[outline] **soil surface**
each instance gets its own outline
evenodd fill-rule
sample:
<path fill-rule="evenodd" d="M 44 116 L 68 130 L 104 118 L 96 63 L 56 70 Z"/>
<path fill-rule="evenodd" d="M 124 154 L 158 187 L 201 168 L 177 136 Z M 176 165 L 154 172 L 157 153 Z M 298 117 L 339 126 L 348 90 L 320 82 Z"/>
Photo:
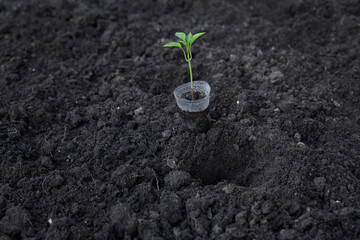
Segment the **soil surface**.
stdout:
<path fill-rule="evenodd" d="M 192 101 L 195 100 L 199 100 L 205 98 L 206 96 L 205 92 L 201 91 L 194 91 L 193 93 L 190 91 L 185 93 L 180 97 L 187 99 L 186 100 Z M 193 96 L 193 100 L 192 98 Z"/>
<path fill-rule="evenodd" d="M 147 0 L 143 1 L 125 0 L 0 0 L 0 239 L 96 239 L 189 239 L 360 239 L 360 0 L 198 0 Z M 175 40 L 175 31 L 208 32 L 193 44 L 193 66 L 194 80 L 206 80 L 212 87 L 210 107 L 211 129 L 202 134 L 186 133 L 172 92 L 175 87 L 189 81 L 188 67 L 180 50 L 161 48 L 164 43 Z"/>

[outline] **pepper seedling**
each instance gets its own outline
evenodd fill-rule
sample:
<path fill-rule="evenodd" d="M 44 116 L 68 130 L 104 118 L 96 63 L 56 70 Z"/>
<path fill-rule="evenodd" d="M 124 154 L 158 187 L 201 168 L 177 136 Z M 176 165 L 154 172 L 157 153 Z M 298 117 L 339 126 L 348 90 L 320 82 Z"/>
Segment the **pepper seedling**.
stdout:
<path fill-rule="evenodd" d="M 199 33 L 192 35 L 190 32 L 187 36 L 184 32 L 177 32 L 176 31 L 175 36 L 179 38 L 180 40 L 176 42 L 171 42 L 164 45 L 162 46 L 165 47 L 177 47 L 181 49 L 183 51 L 186 62 L 188 62 L 190 75 L 192 101 L 194 100 L 193 85 L 193 80 L 191 64 L 192 57 L 191 48 L 194 41 L 200 37 L 205 34 L 205 32 Z M 186 51 L 184 49 L 181 44 L 185 45 Z"/>

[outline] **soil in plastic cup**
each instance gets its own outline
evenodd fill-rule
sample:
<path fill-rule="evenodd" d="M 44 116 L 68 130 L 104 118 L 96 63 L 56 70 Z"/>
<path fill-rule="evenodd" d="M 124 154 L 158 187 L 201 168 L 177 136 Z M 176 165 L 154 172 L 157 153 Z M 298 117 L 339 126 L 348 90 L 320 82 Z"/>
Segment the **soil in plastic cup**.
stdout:
<path fill-rule="evenodd" d="M 196 96 L 194 100 L 191 100 L 191 91 L 190 82 L 179 86 L 174 90 L 174 94 L 177 104 L 181 110 L 181 114 L 184 121 L 186 127 L 188 131 L 198 133 L 206 132 L 210 127 L 210 123 L 208 118 L 210 94 L 211 89 L 208 83 L 204 81 L 193 81 L 193 88 L 194 96 Z"/>

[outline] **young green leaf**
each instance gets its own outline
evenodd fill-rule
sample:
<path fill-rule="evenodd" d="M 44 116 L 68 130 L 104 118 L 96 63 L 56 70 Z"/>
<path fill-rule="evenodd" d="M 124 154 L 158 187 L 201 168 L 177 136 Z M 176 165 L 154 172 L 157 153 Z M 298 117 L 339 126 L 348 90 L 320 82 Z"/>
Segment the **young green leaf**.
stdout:
<path fill-rule="evenodd" d="M 181 39 L 181 40 L 186 41 L 186 34 L 183 32 L 176 32 L 175 35 L 176 36 Z"/>
<path fill-rule="evenodd" d="M 187 42 L 189 42 L 192 37 L 191 31 L 187 36 L 186 39 Z"/>
<path fill-rule="evenodd" d="M 168 43 L 162 46 L 165 47 L 177 47 L 181 48 L 181 44 L 177 42 L 172 42 Z"/>
<path fill-rule="evenodd" d="M 190 44 L 190 45 L 198 38 L 205 34 L 207 32 L 201 32 L 203 33 L 198 33 L 192 36 L 189 42 Z"/>

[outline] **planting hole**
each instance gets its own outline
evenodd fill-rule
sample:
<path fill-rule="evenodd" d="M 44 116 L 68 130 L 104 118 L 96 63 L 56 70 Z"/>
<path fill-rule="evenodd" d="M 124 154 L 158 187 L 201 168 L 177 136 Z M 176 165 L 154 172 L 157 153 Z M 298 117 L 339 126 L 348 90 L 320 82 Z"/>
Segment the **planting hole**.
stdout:
<path fill-rule="evenodd" d="M 218 147 L 211 145 L 204 150 L 196 157 L 196 161 L 192 165 L 190 171 L 193 178 L 200 179 L 204 185 L 216 184 L 217 183 L 224 180 L 235 183 L 242 186 L 247 186 L 248 184 L 247 180 L 249 175 L 249 169 L 254 160 L 253 146 L 248 141 L 240 146 L 235 146 L 232 144 L 228 144 L 220 141 L 217 145 Z"/>

